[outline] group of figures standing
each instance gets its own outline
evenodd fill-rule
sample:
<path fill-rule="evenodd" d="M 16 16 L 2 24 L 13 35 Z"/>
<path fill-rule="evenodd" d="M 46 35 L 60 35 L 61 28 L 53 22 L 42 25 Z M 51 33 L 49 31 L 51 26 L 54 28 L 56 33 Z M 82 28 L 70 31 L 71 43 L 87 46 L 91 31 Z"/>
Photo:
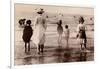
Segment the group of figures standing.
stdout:
<path fill-rule="evenodd" d="M 44 44 L 46 40 L 45 39 L 46 35 L 45 34 L 47 27 L 46 19 L 47 18 L 43 17 L 44 10 L 43 9 L 39 9 L 41 10 L 37 12 L 38 16 L 36 18 L 34 22 L 34 26 L 32 29 L 31 24 L 31 20 L 27 20 L 25 26 L 24 25 L 23 36 L 22 36 L 24 43 L 25 41 L 25 53 L 30 51 L 30 40 L 31 42 L 31 39 L 37 48 L 37 53 L 39 54 L 43 53 L 44 48 Z M 82 17 L 79 18 L 79 23 L 77 27 L 77 32 L 76 39 L 77 37 L 80 43 L 81 49 L 82 50 L 87 48 L 86 45 L 87 41 L 86 34 L 85 30 L 86 32 L 86 30 L 84 22 L 84 18 Z M 70 34 L 70 29 L 69 31 L 68 25 L 65 25 L 65 29 L 67 30 L 63 31 L 62 22 L 61 18 L 56 24 L 57 24 L 57 31 L 59 35 L 58 40 L 59 47 L 60 45 L 61 47 L 62 35 L 64 31 L 66 41 L 66 45 L 68 46 L 68 42 Z M 19 22 L 22 24 L 24 23 Z M 23 19 L 24 21 L 26 20 L 24 19 Z"/>

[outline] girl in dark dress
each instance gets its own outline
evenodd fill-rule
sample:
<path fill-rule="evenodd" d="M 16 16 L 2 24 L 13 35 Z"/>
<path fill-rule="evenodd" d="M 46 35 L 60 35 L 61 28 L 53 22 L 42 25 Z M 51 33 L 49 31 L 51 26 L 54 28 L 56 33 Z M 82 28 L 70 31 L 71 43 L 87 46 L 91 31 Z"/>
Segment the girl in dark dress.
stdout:
<path fill-rule="evenodd" d="M 58 45 L 61 46 L 62 36 L 63 32 L 62 21 L 63 20 L 58 20 L 60 21 L 56 24 L 59 25 L 57 27 L 57 31 L 59 35 L 58 40 Z"/>
<path fill-rule="evenodd" d="M 22 35 L 23 40 L 25 43 L 25 54 L 27 51 L 27 43 L 28 45 L 28 51 L 30 51 L 30 40 L 32 36 L 33 32 L 32 27 L 29 25 L 31 24 L 31 20 L 27 20 L 26 25 L 24 28 L 23 33 L 23 37 Z"/>
<path fill-rule="evenodd" d="M 80 17 L 78 26 L 77 27 L 77 37 L 79 41 L 81 48 L 82 50 L 84 45 L 85 50 L 86 48 L 87 39 L 86 36 L 86 27 L 84 23 L 84 18 L 82 17 Z"/>

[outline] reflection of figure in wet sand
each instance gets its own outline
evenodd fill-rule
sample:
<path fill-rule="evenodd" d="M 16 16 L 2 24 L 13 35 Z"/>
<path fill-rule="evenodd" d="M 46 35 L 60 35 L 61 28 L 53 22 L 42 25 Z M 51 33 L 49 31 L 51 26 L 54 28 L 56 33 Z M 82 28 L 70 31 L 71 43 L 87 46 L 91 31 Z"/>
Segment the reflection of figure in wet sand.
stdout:
<path fill-rule="evenodd" d="M 32 64 L 32 57 L 25 57 L 23 60 L 23 61 L 25 65 L 29 65 Z"/>
<path fill-rule="evenodd" d="M 80 55 L 80 61 L 86 61 L 87 59 L 87 52 L 81 52 Z"/>
<path fill-rule="evenodd" d="M 33 38 L 32 39 L 35 44 L 36 45 L 38 54 L 40 54 L 42 52 L 43 54 L 43 50 L 45 41 L 45 36 L 46 26 L 47 28 L 45 21 L 45 19 L 42 14 L 44 13 L 43 9 L 39 9 L 41 10 L 38 12 L 37 11 L 38 15 L 35 20 L 34 25 L 34 31 Z"/>
<path fill-rule="evenodd" d="M 33 32 L 31 25 L 30 27 L 31 21 L 32 20 L 27 20 L 26 23 L 26 25 L 23 31 L 23 36 L 22 37 L 25 43 L 25 52 L 27 52 L 27 43 L 28 45 L 28 51 L 30 51 L 30 40 L 32 36 Z"/>
<path fill-rule="evenodd" d="M 57 58 L 57 62 L 62 62 L 62 54 L 63 56 L 62 52 L 62 50 L 63 52 L 62 47 L 59 46 L 56 50 Z"/>
<path fill-rule="evenodd" d="M 65 37 L 67 49 L 69 47 L 68 43 L 69 37 L 70 32 L 69 31 L 68 25 L 65 25 L 65 30 L 66 28 L 65 33 Z"/>
<path fill-rule="evenodd" d="M 86 29 L 86 26 L 84 24 L 84 18 L 82 17 L 80 17 L 78 26 L 77 27 L 77 37 L 79 41 L 80 47 L 81 45 L 81 51 L 83 49 L 83 45 L 86 50 L 87 37 L 86 39 L 86 31 L 85 33 Z"/>
<path fill-rule="evenodd" d="M 58 28 L 57 26 L 57 31 L 59 35 L 58 40 L 58 45 L 61 46 L 62 39 L 63 29 L 62 24 L 62 20 L 59 20 L 58 24 L 57 22 Z"/>
<path fill-rule="evenodd" d="M 64 61 L 65 62 L 69 62 L 71 58 L 71 51 L 67 51 L 69 52 L 65 52 L 63 56 L 64 56 L 63 62 Z"/>
<path fill-rule="evenodd" d="M 43 64 L 44 62 L 44 58 L 43 54 L 39 56 L 38 55 L 38 59 L 37 57 L 39 64 Z"/>

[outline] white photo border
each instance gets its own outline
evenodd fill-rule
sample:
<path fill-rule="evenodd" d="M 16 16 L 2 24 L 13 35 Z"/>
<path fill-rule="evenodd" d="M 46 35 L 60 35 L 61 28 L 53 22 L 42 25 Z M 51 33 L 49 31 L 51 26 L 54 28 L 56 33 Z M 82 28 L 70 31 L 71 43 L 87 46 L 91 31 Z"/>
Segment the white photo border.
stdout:
<path fill-rule="evenodd" d="M 53 2 L 54 0 L 51 0 L 52 2 L 50 2 L 50 4 L 48 4 L 49 2 L 48 3 L 43 1 L 44 3 L 41 3 L 41 0 L 37 0 L 37 1 L 40 1 L 40 2 L 32 2 L 32 0 L 25 0 L 25 1 L 24 0 L 16 0 L 15 2 L 14 0 L 11 0 L 10 5 L 11 5 L 11 13 L 10 14 L 11 14 L 11 29 L 10 30 L 11 30 L 11 47 L 10 48 L 11 48 L 11 50 L 10 53 L 12 54 L 10 56 L 11 56 L 11 62 L 10 64 L 12 69 L 19 69 L 20 68 L 20 69 L 28 69 L 29 68 L 29 69 L 33 69 L 33 68 L 39 69 L 44 66 L 44 69 L 46 69 L 47 68 L 49 69 L 53 67 L 55 68 L 54 66 L 56 65 L 56 66 L 58 66 L 59 68 L 58 69 L 60 69 L 61 67 L 59 67 L 60 64 L 62 66 L 64 65 L 64 68 L 66 68 L 65 66 L 66 66 L 66 64 L 67 64 L 68 68 L 69 68 L 69 65 L 71 66 L 72 65 L 73 66 L 73 64 L 75 64 L 75 63 L 79 64 L 81 66 L 80 64 L 84 64 L 83 66 L 85 66 L 85 65 L 88 66 L 89 62 L 85 62 L 85 63 L 78 62 L 78 63 L 77 62 L 73 62 L 73 63 L 60 63 L 56 65 L 56 63 L 55 64 L 43 64 L 43 66 L 42 65 L 24 65 L 24 66 L 16 66 L 14 65 L 14 22 L 16 22 L 14 21 L 15 19 L 14 19 L 14 5 L 15 3 L 21 3 L 21 4 L 37 4 L 37 5 L 56 5 L 56 6 L 72 6 L 73 7 L 74 6 L 74 7 L 89 7 L 89 8 L 95 8 L 95 6 L 93 4 L 92 5 L 89 5 L 87 4 L 86 6 L 85 4 L 80 4 L 78 3 L 78 5 L 77 4 L 65 4 L 64 2 L 61 2 L 61 4 L 59 2 L 57 3 L 57 2 Z M 94 61 L 90 61 L 91 65 L 93 65 L 94 64 Z M 47 66 L 46 68 L 45 66 Z M 74 66 L 75 68 L 76 66 Z M 49 66 L 50 68 L 48 68 Z M 59 1 L 59 0 L 56 0 Z M 67 2 L 67 0 L 66 1 Z M 95 52 L 94 53 L 95 54 Z M 49 0 L 50 1 L 50 0 Z M 64 0 L 63 0 L 64 1 Z M 64 3 L 64 4 L 63 4 Z M 95 57 L 94 57 L 95 58 Z"/>

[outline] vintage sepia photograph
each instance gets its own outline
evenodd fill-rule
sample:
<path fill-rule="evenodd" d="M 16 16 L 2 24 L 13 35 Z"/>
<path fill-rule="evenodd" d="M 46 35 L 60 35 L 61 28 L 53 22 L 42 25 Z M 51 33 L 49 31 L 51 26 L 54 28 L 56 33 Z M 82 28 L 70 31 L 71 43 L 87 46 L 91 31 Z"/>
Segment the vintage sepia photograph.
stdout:
<path fill-rule="evenodd" d="M 31 4 L 15 3 L 14 6 L 14 65 L 26 65 L 43 64 L 60 63 L 81 62 L 94 61 L 94 8 L 92 7 L 83 7 L 65 6 L 47 5 Z"/>

